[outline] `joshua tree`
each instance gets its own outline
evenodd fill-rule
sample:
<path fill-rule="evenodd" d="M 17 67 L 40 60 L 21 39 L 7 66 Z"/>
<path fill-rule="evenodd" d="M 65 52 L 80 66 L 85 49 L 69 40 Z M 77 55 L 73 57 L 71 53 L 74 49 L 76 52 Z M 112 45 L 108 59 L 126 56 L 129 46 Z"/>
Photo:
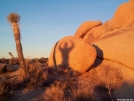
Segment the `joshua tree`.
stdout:
<path fill-rule="evenodd" d="M 11 52 L 8 53 L 13 59 L 14 57 Z"/>
<path fill-rule="evenodd" d="M 7 18 L 8 22 L 12 25 L 12 29 L 14 33 L 14 37 L 16 44 L 16 48 L 18 56 L 18 58 L 20 63 L 21 69 L 22 67 L 22 72 L 23 78 L 27 77 L 26 72 L 27 74 L 26 67 L 24 59 L 22 47 L 21 42 L 21 35 L 19 26 L 20 16 L 16 13 L 12 13 L 8 15 Z"/>

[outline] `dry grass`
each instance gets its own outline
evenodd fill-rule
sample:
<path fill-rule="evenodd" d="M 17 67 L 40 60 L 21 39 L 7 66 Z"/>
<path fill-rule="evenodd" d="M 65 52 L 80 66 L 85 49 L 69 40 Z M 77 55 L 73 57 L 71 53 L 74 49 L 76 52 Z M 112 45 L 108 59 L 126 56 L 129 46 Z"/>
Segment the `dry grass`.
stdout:
<path fill-rule="evenodd" d="M 9 81 L 7 81 L 7 77 L 2 77 L 4 78 L 0 77 L 0 101 L 6 101 L 11 98 L 12 95 L 10 91 L 11 91 L 11 86 L 13 89 L 12 84 L 9 83 Z"/>
<path fill-rule="evenodd" d="M 53 99 L 56 99 L 58 101 L 113 101 L 112 95 L 112 91 L 116 89 L 120 83 L 123 78 L 122 77 L 119 69 L 113 68 L 109 66 L 104 66 L 101 72 L 100 70 L 99 72 L 94 69 L 90 70 L 87 74 L 83 74 L 82 76 L 75 77 L 75 81 L 70 75 L 70 78 L 59 81 L 54 82 L 51 86 L 47 87 L 46 91 L 45 89 L 44 97 L 45 101 L 56 101 Z"/>
<path fill-rule="evenodd" d="M 106 65 L 102 67 L 103 69 L 104 70 L 98 73 L 98 74 L 102 76 L 98 78 L 100 79 L 100 81 L 104 83 L 104 86 L 108 89 L 108 93 L 111 99 L 111 101 L 113 101 L 112 95 L 112 91 L 117 88 L 118 88 L 122 81 L 123 77 L 121 75 L 120 69 L 118 68 L 114 68 L 108 65 Z"/>
<path fill-rule="evenodd" d="M 8 91 L 23 87 L 27 88 L 28 89 L 33 89 L 37 87 L 41 87 L 45 88 L 44 95 L 43 94 L 45 101 L 111 101 L 113 100 L 112 95 L 112 91 L 119 85 L 121 80 L 123 79 L 120 73 L 120 70 L 109 66 L 103 66 L 102 69 L 92 69 L 88 72 L 82 75 L 73 75 L 73 71 L 68 70 L 63 68 L 60 68 L 57 70 L 56 71 L 52 68 L 43 67 L 42 65 L 43 64 L 38 61 L 31 62 L 31 61 L 27 59 L 26 61 L 27 71 L 28 69 L 27 75 L 28 73 L 27 82 L 17 82 L 10 80 L 10 85 L 5 83 L 3 84 L 9 87 Z M 9 92 L 5 92 L 4 94 L 3 92 L 3 99 L 7 97 L 7 95 L 10 95 Z"/>
<path fill-rule="evenodd" d="M 47 88 L 45 93 L 44 96 L 45 101 L 64 101 L 64 92 L 62 88 L 58 86 L 52 85 L 51 86 Z"/>
<path fill-rule="evenodd" d="M 74 81 L 70 79 L 71 80 L 63 81 L 58 81 L 54 83 L 45 90 L 44 96 L 44 100 L 47 101 L 92 101 L 92 99 L 95 99 L 91 97 L 94 95 L 93 94 L 93 90 L 91 86 L 90 87 L 90 83 L 89 86 L 80 85 L 78 82 L 79 81 Z"/>
<path fill-rule="evenodd" d="M 47 78 L 47 76 L 48 72 L 42 67 L 41 68 L 41 63 L 37 61 L 33 62 L 35 63 L 30 63 L 30 61 L 28 61 L 27 63 L 26 61 L 27 74 L 28 78 L 27 76 L 27 84 L 26 84 L 28 88 L 30 88 L 38 86 L 42 86 L 43 84 L 43 80 L 44 82 Z"/>

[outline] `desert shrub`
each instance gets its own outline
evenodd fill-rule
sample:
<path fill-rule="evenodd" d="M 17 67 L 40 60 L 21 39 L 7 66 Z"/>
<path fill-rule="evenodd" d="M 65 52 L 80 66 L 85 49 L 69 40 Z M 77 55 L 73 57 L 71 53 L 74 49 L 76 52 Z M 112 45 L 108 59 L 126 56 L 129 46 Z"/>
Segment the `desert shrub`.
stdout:
<path fill-rule="evenodd" d="M 10 58 L 9 60 L 9 64 L 19 64 L 19 59 L 17 58 Z"/>
<path fill-rule="evenodd" d="M 0 78 L 0 101 L 5 101 L 9 98 L 10 94 L 9 92 L 10 88 L 9 90 L 10 87 L 8 86 L 10 86 L 7 82 L 5 77 L 1 77 L 3 78 Z"/>
<path fill-rule="evenodd" d="M 16 58 L 14 58 L 14 64 L 19 64 L 19 60 L 16 56 Z"/>
<path fill-rule="evenodd" d="M 0 57 L 0 63 L 2 63 L 2 59 Z"/>
<path fill-rule="evenodd" d="M 3 58 L 1 59 L 2 63 L 5 63 L 7 61 L 5 60 L 7 59 Z"/>
<path fill-rule="evenodd" d="M 80 85 L 79 85 L 77 81 L 69 80 L 64 80 L 62 81 L 57 81 L 49 87 L 47 88 L 44 94 L 44 97 L 45 101 L 87 101 L 91 100 L 91 90 L 87 87 Z"/>
<path fill-rule="evenodd" d="M 28 62 L 27 60 L 26 64 L 27 72 L 27 77 L 28 75 L 27 79 L 28 83 L 27 81 L 27 87 L 32 88 L 30 87 L 42 86 L 43 84 L 47 79 L 48 71 L 45 69 L 41 67 L 39 62 L 30 63 L 30 61 Z"/>
<path fill-rule="evenodd" d="M 9 59 L 9 64 L 14 64 L 14 59 L 12 58 Z"/>
<path fill-rule="evenodd" d="M 44 100 L 47 101 L 65 101 L 64 96 L 64 92 L 62 88 L 58 86 L 54 85 L 51 85 L 51 86 L 47 88 L 45 93 L 44 96 Z"/>
<path fill-rule="evenodd" d="M 72 101 L 90 101 L 92 96 L 92 89 L 87 88 L 89 87 L 84 87 L 83 85 L 79 85 L 79 87 L 72 90 L 72 99 L 71 97 Z"/>
<path fill-rule="evenodd" d="M 100 81 L 103 82 L 103 83 L 106 89 L 107 88 L 108 89 L 108 93 L 111 99 L 111 101 L 113 101 L 112 95 L 112 91 L 117 88 L 120 84 L 122 82 L 123 78 L 122 76 L 119 68 L 115 68 L 110 66 L 111 65 L 106 65 L 102 67 L 104 69 L 100 72 L 99 73 L 101 76 L 99 78 Z"/>
<path fill-rule="evenodd" d="M 0 74 L 7 72 L 6 71 L 5 64 L 0 63 Z"/>
<path fill-rule="evenodd" d="M 39 62 L 44 63 L 46 63 L 48 60 L 48 58 L 41 57 L 39 60 Z"/>

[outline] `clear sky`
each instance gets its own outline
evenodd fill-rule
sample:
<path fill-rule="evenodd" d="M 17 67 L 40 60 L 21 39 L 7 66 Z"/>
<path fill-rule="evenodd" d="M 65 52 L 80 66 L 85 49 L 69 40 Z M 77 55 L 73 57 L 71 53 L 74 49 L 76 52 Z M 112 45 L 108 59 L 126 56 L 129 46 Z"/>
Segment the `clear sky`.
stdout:
<path fill-rule="evenodd" d="M 0 58 L 10 58 L 9 54 L 7 53 L 11 52 L 16 58 L 17 56 L 16 47 L 11 26 L 7 21 L 6 19 L 9 13 L 16 12 L 21 16 L 20 24 L 21 34 L 24 57 L 27 58 L 32 58 L 49 57 L 52 48 L 57 41 L 62 38 L 66 36 L 72 35 L 73 36 L 75 32 L 80 25 L 81 24 L 86 21 L 93 20 L 99 20 L 103 22 L 104 22 L 112 18 L 115 11 L 119 5 L 123 3 L 129 1 L 127 0 L 0 0 Z"/>

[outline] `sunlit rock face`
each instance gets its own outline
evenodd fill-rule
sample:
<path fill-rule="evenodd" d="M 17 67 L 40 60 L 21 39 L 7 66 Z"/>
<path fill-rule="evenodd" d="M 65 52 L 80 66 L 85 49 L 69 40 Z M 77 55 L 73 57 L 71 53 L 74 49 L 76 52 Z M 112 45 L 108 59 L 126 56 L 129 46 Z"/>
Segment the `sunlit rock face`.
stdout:
<path fill-rule="evenodd" d="M 83 40 L 80 38 L 72 36 L 69 36 L 65 37 L 57 42 L 53 48 L 49 57 L 49 67 L 59 68 L 60 67 L 65 68 L 69 68 L 73 70 L 80 72 L 78 73 L 83 73 L 87 71 L 93 64 L 95 60 L 96 56 L 96 49 L 92 46 L 88 44 Z"/>
<path fill-rule="evenodd" d="M 101 58 L 106 59 L 112 60 L 125 65 L 126 66 L 131 68 L 134 69 L 134 60 L 133 62 L 134 58 L 134 27 L 129 29 L 128 29 L 124 31 L 121 30 L 120 29 L 121 33 L 121 34 L 119 34 L 120 32 L 117 33 L 118 32 L 113 33 L 110 33 L 112 34 L 107 35 L 108 38 L 104 39 L 101 40 L 94 43 L 93 43 L 97 51 L 97 57 Z M 115 36 L 110 36 L 110 38 L 109 35 L 110 35 L 113 34 L 115 34 L 116 33 L 117 34 Z"/>
<path fill-rule="evenodd" d="M 83 38 L 88 44 L 92 44 L 92 43 L 97 41 L 98 39 L 99 41 L 100 36 L 103 35 L 108 32 L 115 30 L 115 27 L 114 29 L 110 23 L 111 23 L 111 20 L 110 20 L 101 25 L 93 28 L 87 32 L 85 36 Z"/>
<path fill-rule="evenodd" d="M 118 28 L 126 28 L 134 26 L 134 1 L 133 0 L 129 0 L 131 1 L 122 4 L 118 7 L 112 19 L 113 23 L 114 26 Z"/>

